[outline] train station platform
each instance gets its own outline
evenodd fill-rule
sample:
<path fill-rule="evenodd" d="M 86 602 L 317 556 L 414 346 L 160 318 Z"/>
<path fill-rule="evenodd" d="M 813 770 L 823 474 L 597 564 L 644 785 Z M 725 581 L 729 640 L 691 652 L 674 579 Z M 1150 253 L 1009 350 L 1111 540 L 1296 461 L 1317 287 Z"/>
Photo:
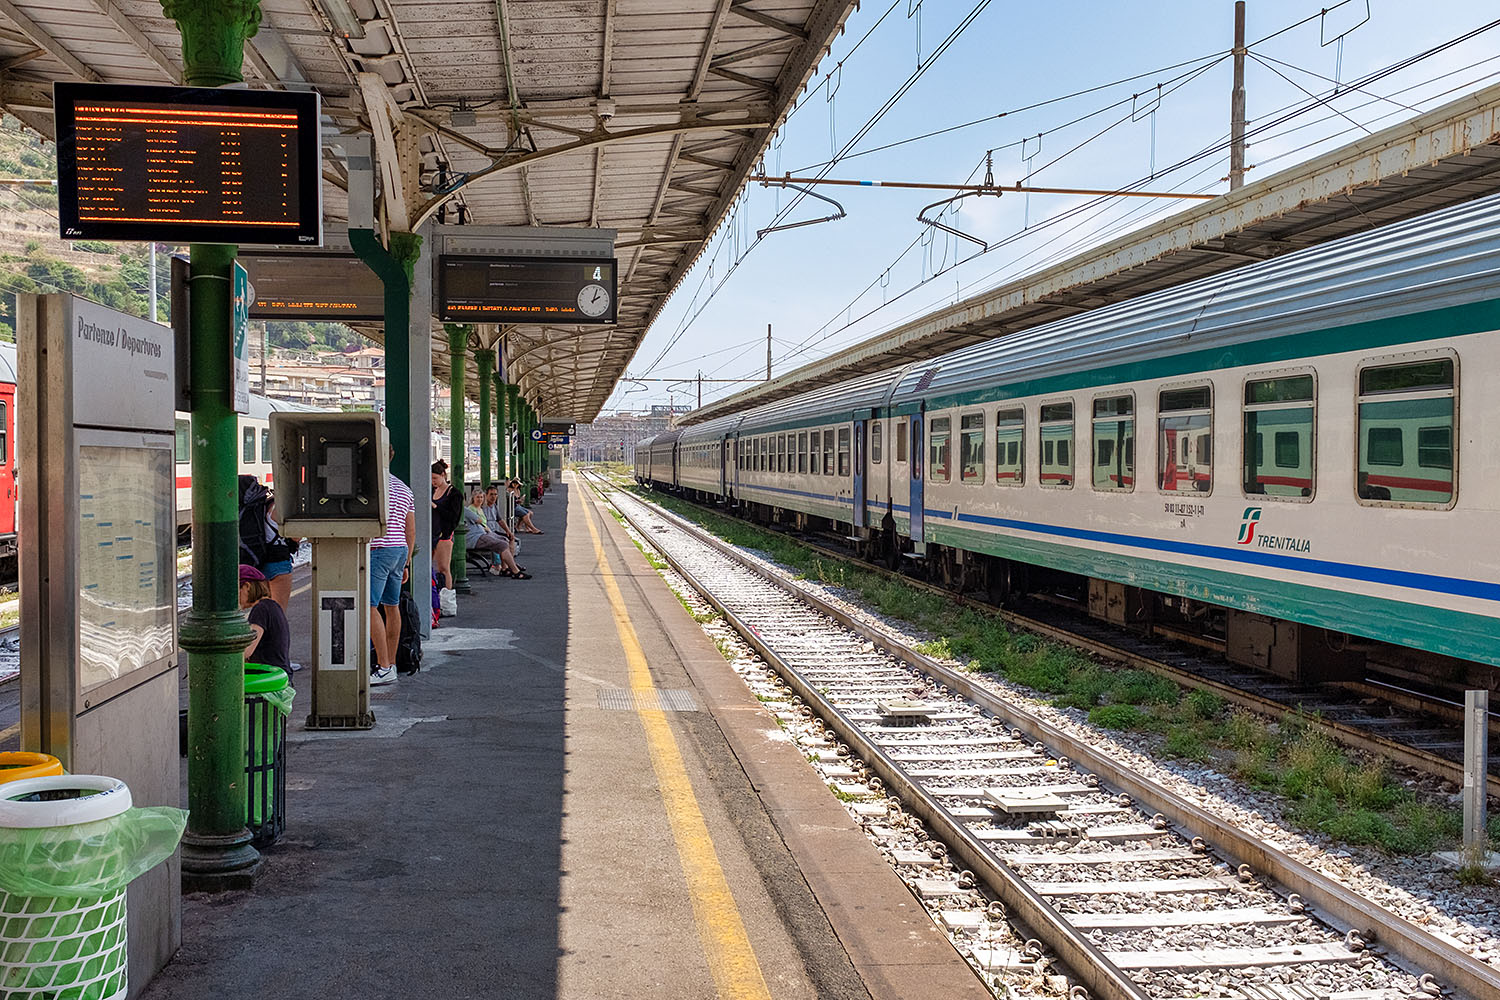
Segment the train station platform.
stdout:
<path fill-rule="evenodd" d="M 553 490 L 536 513 L 543 536 L 523 536 L 520 558 L 534 580 L 480 579 L 426 644 L 422 672 L 375 692 L 376 730 L 345 734 L 300 732 L 305 705 L 294 707 L 288 770 L 288 826 L 251 891 L 186 897 L 181 952 L 142 994 L 149 1000 L 264 998 L 268 996 L 800 998 L 984 997 L 987 991 L 615 521 L 580 483 Z M 310 662 L 305 576 L 296 582 L 293 659 Z"/>

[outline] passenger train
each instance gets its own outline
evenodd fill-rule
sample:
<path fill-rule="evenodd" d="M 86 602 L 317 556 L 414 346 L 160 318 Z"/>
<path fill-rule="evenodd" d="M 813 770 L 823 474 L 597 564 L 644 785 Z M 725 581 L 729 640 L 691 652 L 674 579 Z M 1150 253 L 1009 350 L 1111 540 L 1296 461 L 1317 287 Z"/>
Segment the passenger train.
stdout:
<path fill-rule="evenodd" d="M 1213 638 L 1230 659 L 1298 680 L 1354 675 L 1370 653 L 1399 646 L 1458 681 L 1478 675 L 1492 682 L 1500 656 L 1500 235 L 1500 197 L 1490 197 L 854 380 L 658 436 L 637 446 L 635 475 L 643 483 L 729 504 L 756 519 L 836 531 L 858 539 L 868 556 L 915 558 L 929 575 L 957 588 L 987 588 L 996 601 L 1042 589 L 1071 595 L 1097 617 L 1144 629 Z"/>
<path fill-rule="evenodd" d="M 15 582 L 18 548 L 19 463 L 16 453 L 17 356 L 15 343 L 0 342 L 0 494 L 0 582 Z M 240 472 L 256 475 L 263 482 L 271 481 L 269 415 L 274 410 L 310 410 L 316 408 L 251 395 L 250 413 L 239 416 L 239 444 Z M 176 498 L 178 527 L 185 528 L 191 521 L 191 454 L 188 413 L 177 413 L 175 422 Z"/>

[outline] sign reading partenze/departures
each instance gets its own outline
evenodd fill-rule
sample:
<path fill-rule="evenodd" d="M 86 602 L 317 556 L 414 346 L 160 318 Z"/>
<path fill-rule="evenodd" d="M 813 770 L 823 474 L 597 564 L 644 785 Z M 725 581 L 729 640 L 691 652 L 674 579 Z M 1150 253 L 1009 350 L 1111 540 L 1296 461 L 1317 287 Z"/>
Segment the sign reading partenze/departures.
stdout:
<path fill-rule="evenodd" d="M 141 318 L 129 316 L 81 298 L 66 297 L 74 385 L 87 391 L 74 391 L 74 415 L 77 422 L 95 426 L 136 427 L 172 431 L 174 413 L 174 339 L 170 328 Z"/>
<path fill-rule="evenodd" d="M 57 755 L 70 773 L 111 775 L 125 782 L 137 806 L 176 805 L 181 797 L 177 751 L 178 674 L 174 422 L 175 342 L 170 328 L 68 295 L 17 295 L 18 381 L 27 391 L 17 398 L 20 492 L 21 685 L 21 749 Z M 129 886 L 131 974 L 144 981 L 176 951 L 180 929 L 180 882 L 175 866 L 160 866 Z"/>

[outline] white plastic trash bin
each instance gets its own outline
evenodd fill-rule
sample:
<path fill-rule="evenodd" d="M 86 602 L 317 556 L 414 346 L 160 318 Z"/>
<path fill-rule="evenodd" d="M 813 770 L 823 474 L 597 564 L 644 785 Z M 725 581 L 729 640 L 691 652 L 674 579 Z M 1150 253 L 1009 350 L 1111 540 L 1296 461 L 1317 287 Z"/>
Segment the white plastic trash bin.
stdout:
<path fill-rule="evenodd" d="M 89 888 L 119 882 L 124 870 L 134 867 L 129 856 L 139 846 L 132 838 L 116 836 L 119 820 L 132 806 L 131 794 L 123 781 L 103 776 L 76 775 L 25 779 L 0 786 L 0 946 L 0 996 L 12 1000 L 66 997 L 82 1000 L 114 1000 L 127 996 L 126 887 L 129 877 L 111 891 L 89 894 Z M 18 883 L 43 892 L 59 891 L 54 895 L 6 891 Z"/>

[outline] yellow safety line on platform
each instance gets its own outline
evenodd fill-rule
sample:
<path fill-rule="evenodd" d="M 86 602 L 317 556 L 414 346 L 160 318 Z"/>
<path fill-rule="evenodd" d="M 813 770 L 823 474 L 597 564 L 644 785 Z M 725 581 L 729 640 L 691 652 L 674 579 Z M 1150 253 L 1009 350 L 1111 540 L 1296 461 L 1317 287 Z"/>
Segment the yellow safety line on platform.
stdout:
<path fill-rule="evenodd" d="M 637 712 L 644 729 L 653 766 L 688 886 L 702 946 L 720 996 L 737 1000 L 770 1000 L 770 995 L 692 788 L 676 741 L 662 710 L 640 706 L 657 700 L 636 698 Z M 600 573 L 626 657 L 632 692 L 655 692 L 646 659 L 604 551 L 601 536 L 589 514 L 592 500 L 580 508 L 592 540 Z"/>

